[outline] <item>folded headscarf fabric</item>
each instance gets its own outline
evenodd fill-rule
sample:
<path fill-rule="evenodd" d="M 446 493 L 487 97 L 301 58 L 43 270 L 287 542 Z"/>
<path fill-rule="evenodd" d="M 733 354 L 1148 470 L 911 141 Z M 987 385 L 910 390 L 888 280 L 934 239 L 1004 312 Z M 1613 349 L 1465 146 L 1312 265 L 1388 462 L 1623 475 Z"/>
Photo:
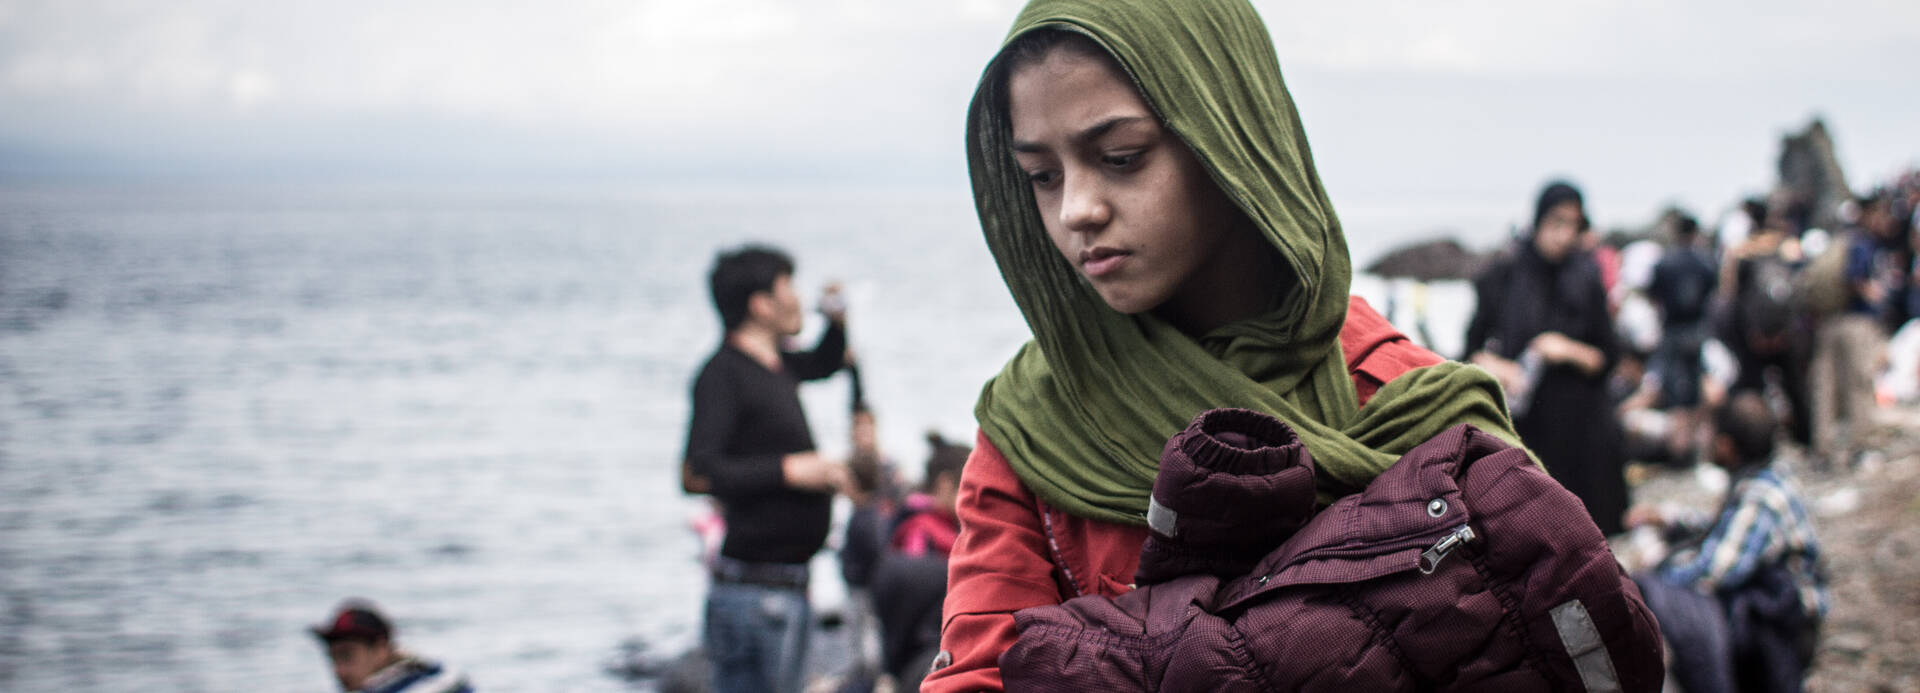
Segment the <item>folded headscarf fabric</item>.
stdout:
<path fill-rule="evenodd" d="M 977 208 L 990 249 L 1034 337 L 983 390 L 975 411 L 982 428 L 1030 490 L 1046 502 L 1078 517 L 1143 525 L 1162 445 L 1202 410 L 1231 407 L 1268 413 L 1292 425 L 1317 460 L 1320 504 L 1358 490 L 1407 450 L 1457 423 L 1471 423 L 1517 445 L 1497 384 L 1484 371 L 1452 362 L 1412 371 L 1387 384 L 1361 409 L 1338 342 L 1347 307 L 1351 265 L 1341 227 L 1319 178 L 1266 28 L 1245 0 L 1035 0 L 1018 15 L 1006 43 L 1041 28 L 1087 35 L 1117 60 L 1164 123 L 1194 151 L 1216 183 L 1272 244 L 1293 280 L 1273 311 L 1193 338 L 1149 314 L 1126 315 L 1110 309 L 1051 244 L 1010 146 L 1009 107 L 996 65 L 990 64 L 971 104 L 967 133 L 970 169 Z"/>

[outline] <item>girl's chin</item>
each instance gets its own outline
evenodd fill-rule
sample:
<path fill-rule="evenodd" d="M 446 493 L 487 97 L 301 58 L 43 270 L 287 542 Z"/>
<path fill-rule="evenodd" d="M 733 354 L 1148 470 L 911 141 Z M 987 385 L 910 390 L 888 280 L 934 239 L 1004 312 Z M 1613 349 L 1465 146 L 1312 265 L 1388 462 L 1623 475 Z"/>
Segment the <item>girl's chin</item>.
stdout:
<path fill-rule="evenodd" d="M 1159 304 L 1146 300 L 1137 294 L 1101 291 L 1099 294 L 1106 305 L 1113 310 L 1122 314 L 1133 315 L 1148 312 Z"/>

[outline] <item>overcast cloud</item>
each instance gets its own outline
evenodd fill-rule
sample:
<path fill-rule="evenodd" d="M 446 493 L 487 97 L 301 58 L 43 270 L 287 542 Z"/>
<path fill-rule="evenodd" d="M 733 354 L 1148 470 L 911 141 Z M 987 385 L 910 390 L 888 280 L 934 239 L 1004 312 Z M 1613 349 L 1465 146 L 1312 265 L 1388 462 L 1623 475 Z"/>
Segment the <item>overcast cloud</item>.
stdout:
<path fill-rule="evenodd" d="M 1001 0 L 935 3 L 862 0 L 655 2 L 335 2 L 0 0 L 0 105 L 0 172 L 19 177 L 76 174 L 614 178 L 640 180 L 897 182 L 964 185 L 960 123 L 975 80 L 1019 5 Z M 1440 201 L 1522 198 L 1548 175 L 1568 173 L 1633 214 L 1671 198 L 1709 208 L 1766 183 L 1778 135 L 1824 113 L 1858 184 L 1920 157 L 1920 89 L 1911 75 L 1920 61 L 1920 2 L 1883 0 L 1833 2 L 1445 1 L 1402 2 L 1260 2 L 1331 191 L 1359 207 L 1412 198 Z"/>

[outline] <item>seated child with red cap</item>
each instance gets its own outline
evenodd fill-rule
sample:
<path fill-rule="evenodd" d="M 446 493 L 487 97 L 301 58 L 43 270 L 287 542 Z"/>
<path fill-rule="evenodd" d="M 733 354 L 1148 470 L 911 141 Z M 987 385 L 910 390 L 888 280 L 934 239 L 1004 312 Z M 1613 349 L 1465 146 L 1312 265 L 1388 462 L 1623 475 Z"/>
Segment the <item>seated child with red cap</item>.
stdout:
<path fill-rule="evenodd" d="M 351 599 L 343 602 L 329 622 L 311 627 L 311 631 L 325 646 L 335 675 L 344 691 L 351 693 L 471 693 L 473 689 L 460 672 L 444 665 L 403 651 L 394 643 L 392 627 L 371 603 L 363 600 Z"/>

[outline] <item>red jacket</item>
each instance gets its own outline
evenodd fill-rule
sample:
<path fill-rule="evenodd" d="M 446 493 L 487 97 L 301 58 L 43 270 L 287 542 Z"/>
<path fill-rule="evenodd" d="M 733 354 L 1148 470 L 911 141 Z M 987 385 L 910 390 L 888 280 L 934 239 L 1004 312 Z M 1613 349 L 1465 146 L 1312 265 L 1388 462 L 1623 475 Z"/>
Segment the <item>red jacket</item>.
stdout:
<path fill-rule="evenodd" d="M 1149 529 L 1070 516 L 1039 501 L 1016 476 L 1004 457 L 982 433 L 963 472 L 958 503 L 961 531 L 950 559 L 947 595 L 943 605 L 940 667 L 931 673 L 920 689 L 927 692 L 1002 690 L 998 659 L 1018 638 L 1012 613 L 1028 607 L 1055 604 L 1083 595 L 1117 596 L 1129 591 Z M 1442 363 L 1441 357 L 1412 343 L 1359 297 L 1353 297 L 1339 339 L 1362 405 L 1385 383 L 1412 369 Z"/>

